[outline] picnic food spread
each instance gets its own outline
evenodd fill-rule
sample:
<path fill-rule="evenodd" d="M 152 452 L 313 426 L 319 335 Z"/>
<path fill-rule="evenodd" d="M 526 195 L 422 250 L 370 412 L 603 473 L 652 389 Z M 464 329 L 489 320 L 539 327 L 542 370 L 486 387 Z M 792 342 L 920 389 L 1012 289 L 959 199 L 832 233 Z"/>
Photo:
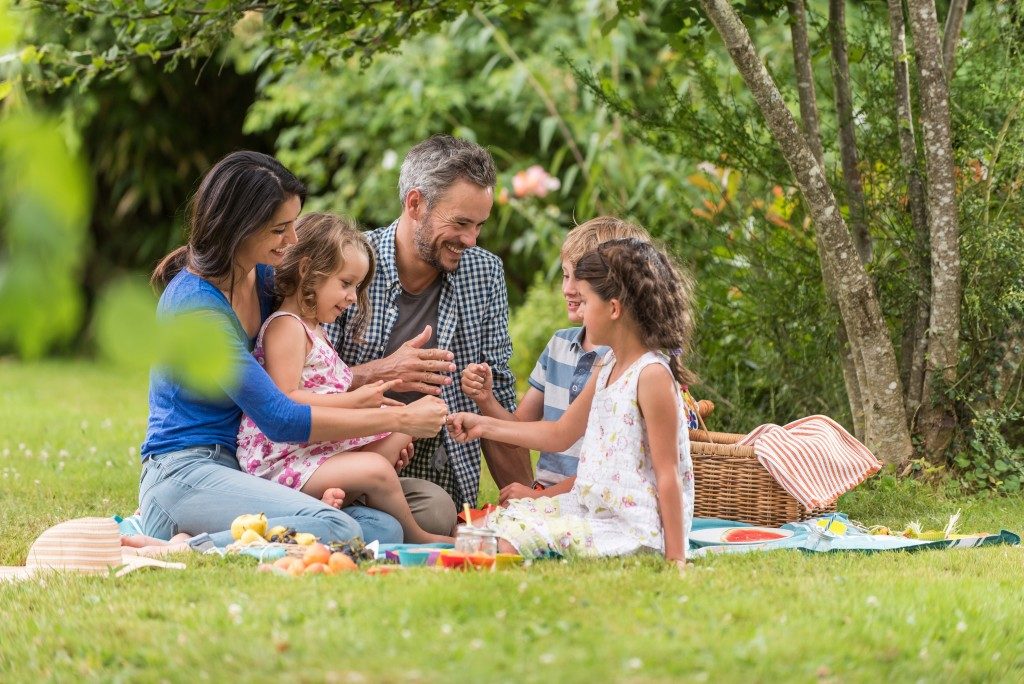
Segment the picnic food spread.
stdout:
<path fill-rule="evenodd" d="M 234 520 L 231 527 L 235 551 L 252 555 L 252 550 L 259 550 L 261 560 L 266 557 L 261 553 L 268 549 L 283 555 L 272 563 L 260 562 L 256 571 L 291 576 L 320 575 L 334 575 L 360 570 L 360 562 L 367 563 L 366 574 L 382 575 L 415 566 L 439 569 L 508 569 L 522 564 L 524 560 L 520 554 L 497 553 L 496 538 L 491 529 L 469 525 L 460 526 L 455 550 L 434 545 L 395 545 L 399 548 L 378 555 L 359 539 L 325 545 L 317 541 L 315 535 L 280 526 L 268 529 L 265 514 L 243 514 Z"/>

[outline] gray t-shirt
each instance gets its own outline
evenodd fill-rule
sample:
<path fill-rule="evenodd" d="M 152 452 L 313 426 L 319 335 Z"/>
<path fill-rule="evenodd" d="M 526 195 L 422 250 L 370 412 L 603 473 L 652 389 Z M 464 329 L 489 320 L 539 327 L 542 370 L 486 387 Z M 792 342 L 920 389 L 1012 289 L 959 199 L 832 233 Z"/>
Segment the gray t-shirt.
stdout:
<path fill-rule="evenodd" d="M 391 355 L 403 344 L 420 333 L 426 325 L 430 325 L 433 333 L 423 348 L 436 348 L 436 343 L 438 328 L 438 309 L 443 281 L 442 277 L 438 277 L 420 293 L 411 294 L 403 288 L 396 301 L 398 312 L 397 318 L 384 352 L 383 357 Z M 425 395 L 418 392 L 388 392 L 388 397 L 407 403 L 417 400 Z"/>

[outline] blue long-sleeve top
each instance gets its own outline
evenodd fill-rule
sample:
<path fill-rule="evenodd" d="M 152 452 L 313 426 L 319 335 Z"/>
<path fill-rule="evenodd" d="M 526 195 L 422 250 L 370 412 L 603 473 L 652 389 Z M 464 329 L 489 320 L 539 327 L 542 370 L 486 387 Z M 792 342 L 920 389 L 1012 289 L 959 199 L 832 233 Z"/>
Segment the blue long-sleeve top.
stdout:
<path fill-rule="evenodd" d="M 198 446 L 220 445 L 234 454 L 239 426 L 243 412 L 274 442 L 301 442 L 309 440 L 311 426 L 311 408 L 294 402 L 279 389 L 251 353 L 255 341 L 248 336 L 223 293 L 208 281 L 183 269 L 170 282 L 160 298 L 156 314 L 162 318 L 192 312 L 208 313 L 221 320 L 228 331 L 237 365 L 236 383 L 223 387 L 220 396 L 200 396 L 189 390 L 165 368 L 153 368 L 150 377 L 148 433 L 140 451 L 142 458 Z M 269 266 L 257 265 L 257 286 L 262 324 L 271 313 L 273 271 Z"/>

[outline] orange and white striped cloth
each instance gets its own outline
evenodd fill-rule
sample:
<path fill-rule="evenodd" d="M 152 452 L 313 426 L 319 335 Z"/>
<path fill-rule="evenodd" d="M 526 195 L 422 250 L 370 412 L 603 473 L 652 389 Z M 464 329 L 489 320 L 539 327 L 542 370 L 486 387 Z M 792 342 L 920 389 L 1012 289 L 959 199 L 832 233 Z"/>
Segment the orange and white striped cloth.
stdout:
<path fill-rule="evenodd" d="M 782 426 L 768 424 L 760 426 L 740 440 L 738 444 L 752 446 L 759 461 L 787 492 L 808 510 L 832 505 L 839 496 L 853 488 L 877 472 L 882 465 L 869 450 L 832 419 L 822 415 L 812 415 Z"/>

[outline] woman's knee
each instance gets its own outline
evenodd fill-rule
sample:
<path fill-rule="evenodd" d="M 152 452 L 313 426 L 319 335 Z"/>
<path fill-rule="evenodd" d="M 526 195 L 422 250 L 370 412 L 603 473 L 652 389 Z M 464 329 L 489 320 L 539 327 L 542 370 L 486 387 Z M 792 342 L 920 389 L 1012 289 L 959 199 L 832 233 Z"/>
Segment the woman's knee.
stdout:
<path fill-rule="evenodd" d="M 358 523 L 350 516 L 342 511 L 325 506 L 322 510 L 318 511 L 314 516 L 321 525 L 323 529 L 315 535 L 323 542 L 340 541 L 344 542 L 362 536 L 362 531 Z"/>

